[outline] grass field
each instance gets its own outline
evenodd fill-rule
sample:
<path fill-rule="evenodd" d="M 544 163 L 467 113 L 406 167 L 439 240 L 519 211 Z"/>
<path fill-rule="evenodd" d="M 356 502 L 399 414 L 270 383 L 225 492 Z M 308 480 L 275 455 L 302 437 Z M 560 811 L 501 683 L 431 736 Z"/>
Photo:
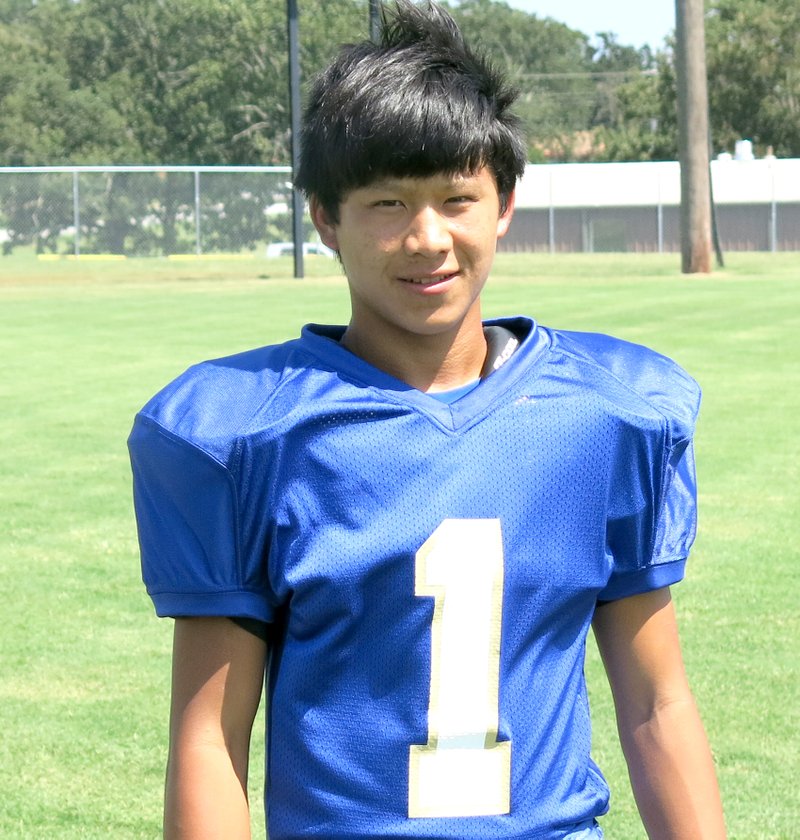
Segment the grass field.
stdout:
<path fill-rule="evenodd" d="M 0 258 L 0 606 L 0 837 L 17 840 L 158 837 L 165 756 L 171 623 L 156 619 L 140 584 L 125 442 L 134 412 L 154 391 L 193 361 L 291 337 L 308 320 L 342 322 L 348 310 L 345 285 L 331 260 L 308 261 L 308 279 L 291 280 L 291 261 L 179 262 L 160 261 L 41 263 L 25 255 Z M 697 376 L 705 390 L 697 441 L 701 491 L 701 529 L 686 581 L 675 589 L 689 673 L 715 750 L 731 838 L 742 840 L 796 840 L 800 835 L 800 612 L 797 607 L 800 564 L 800 255 L 728 255 L 728 268 L 709 277 L 682 278 L 673 256 L 501 256 L 485 296 L 485 314 L 528 312 L 546 324 L 611 332 L 670 354 Z M 604 823 L 609 840 L 638 840 L 642 837 L 613 728 L 612 707 L 594 648 L 587 663 L 595 717 L 595 753 L 612 786 L 612 810 Z M 256 758 L 251 781 L 255 837 L 264 836 L 260 804 L 261 758 Z"/>

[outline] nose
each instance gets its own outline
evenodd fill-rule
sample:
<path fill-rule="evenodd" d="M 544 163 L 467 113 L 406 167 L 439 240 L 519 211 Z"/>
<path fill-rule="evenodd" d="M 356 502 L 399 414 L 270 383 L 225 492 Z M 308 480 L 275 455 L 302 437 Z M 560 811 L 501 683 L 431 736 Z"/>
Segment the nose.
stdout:
<path fill-rule="evenodd" d="M 420 209 L 412 219 L 407 230 L 405 240 L 405 248 L 409 254 L 421 254 L 427 256 L 433 256 L 447 251 L 451 248 L 452 240 L 446 219 L 432 207 L 426 207 Z"/>

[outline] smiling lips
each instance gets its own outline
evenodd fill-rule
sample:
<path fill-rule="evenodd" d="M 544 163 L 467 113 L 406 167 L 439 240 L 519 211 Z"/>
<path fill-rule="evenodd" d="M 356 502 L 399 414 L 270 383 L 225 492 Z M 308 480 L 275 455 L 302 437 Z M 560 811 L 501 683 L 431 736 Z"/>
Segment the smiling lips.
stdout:
<path fill-rule="evenodd" d="M 399 278 L 404 282 L 421 286 L 432 286 L 450 280 L 456 276 L 456 272 L 436 275 L 427 275 L 419 277 L 403 277 Z"/>

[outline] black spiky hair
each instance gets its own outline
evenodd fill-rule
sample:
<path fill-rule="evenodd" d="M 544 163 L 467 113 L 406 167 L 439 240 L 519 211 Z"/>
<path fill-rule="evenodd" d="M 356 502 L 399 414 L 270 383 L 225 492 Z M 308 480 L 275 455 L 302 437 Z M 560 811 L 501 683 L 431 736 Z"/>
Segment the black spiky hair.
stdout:
<path fill-rule="evenodd" d="M 338 206 L 349 191 L 384 177 L 423 177 L 438 173 L 474 172 L 486 165 L 495 176 L 503 208 L 524 170 L 526 155 L 519 122 L 511 110 L 517 94 L 482 54 L 470 48 L 452 17 L 444 9 L 431 1 L 419 7 L 408 0 L 398 0 L 390 7 L 382 6 L 382 34 L 378 44 L 368 41 L 343 47 L 329 67 L 318 76 L 312 87 L 303 120 L 300 161 L 294 183 L 309 196 L 315 196 L 334 222 L 338 219 Z"/>

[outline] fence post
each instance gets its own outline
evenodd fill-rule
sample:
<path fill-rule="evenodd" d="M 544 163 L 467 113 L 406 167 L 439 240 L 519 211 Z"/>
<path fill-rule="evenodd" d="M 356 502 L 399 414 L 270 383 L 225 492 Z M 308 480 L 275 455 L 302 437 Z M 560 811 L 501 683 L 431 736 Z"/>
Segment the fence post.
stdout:
<path fill-rule="evenodd" d="M 773 199 L 772 206 L 772 252 L 774 253 L 779 250 L 778 225 L 778 219 L 779 213 L 777 201 Z"/>
<path fill-rule="evenodd" d="M 778 213 L 775 184 L 775 174 L 774 169 L 770 164 L 771 196 L 771 212 L 770 227 L 771 239 L 770 244 L 772 254 L 778 251 L 778 236 L 777 231 Z"/>
<path fill-rule="evenodd" d="M 548 223 L 548 228 L 549 250 L 552 255 L 556 250 L 555 227 L 555 209 L 553 199 L 553 172 L 551 168 L 548 174 L 549 194 Z"/>
<path fill-rule="evenodd" d="M 73 248 L 75 257 L 80 257 L 80 216 L 79 195 L 78 170 L 74 168 L 72 172 L 73 210 L 73 223 L 75 231 Z"/>
<path fill-rule="evenodd" d="M 590 211 L 585 208 L 581 208 L 582 253 L 594 253 L 594 239 L 593 220 L 590 215 Z"/>
<path fill-rule="evenodd" d="M 200 255 L 202 251 L 201 248 L 201 230 L 200 207 L 200 174 L 199 170 L 195 169 L 194 174 L 194 191 L 195 213 L 196 247 L 196 255 Z"/>
<path fill-rule="evenodd" d="M 661 181 L 661 174 L 659 171 L 657 181 L 657 206 L 656 210 L 657 214 L 657 251 L 659 254 L 663 253 L 664 245 L 664 224 Z"/>
<path fill-rule="evenodd" d="M 659 254 L 663 253 L 664 245 L 663 218 L 663 206 L 662 206 L 660 199 L 656 209 L 657 215 L 657 251 Z"/>

